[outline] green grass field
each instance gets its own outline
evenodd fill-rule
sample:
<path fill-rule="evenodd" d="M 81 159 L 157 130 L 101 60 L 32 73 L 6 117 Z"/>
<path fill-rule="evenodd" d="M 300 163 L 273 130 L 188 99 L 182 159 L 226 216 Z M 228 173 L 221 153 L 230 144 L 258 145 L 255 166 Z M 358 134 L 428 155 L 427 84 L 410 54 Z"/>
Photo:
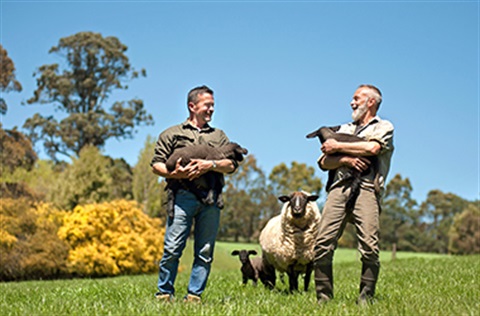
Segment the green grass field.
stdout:
<path fill-rule="evenodd" d="M 225 243 L 218 243 L 212 273 L 201 305 L 184 304 L 181 300 L 186 291 L 191 261 L 191 244 L 187 249 L 181 263 L 185 271 L 179 274 L 176 283 L 177 299 L 174 303 L 166 304 L 155 301 L 153 295 L 156 289 L 156 275 L 125 276 L 102 279 L 86 279 L 0 283 L 0 315 L 7 315 L 275 315 L 476 315 L 480 315 L 480 255 L 459 257 L 410 253 L 399 253 L 395 261 L 390 261 L 390 253 L 384 252 L 381 258 L 382 266 L 375 304 L 362 308 L 355 305 L 360 275 L 360 264 L 355 250 L 345 249 L 337 250 L 334 263 L 335 287 L 335 299 L 327 305 L 320 307 L 315 304 L 315 294 L 313 280 L 309 292 L 287 293 L 288 284 L 284 284 L 279 281 L 275 290 L 269 291 L 261 285 L 255 288 L 250 283 L 245 286 L 241 285 L 240 263 L 237 257 L 229 255 L 233 249 L 260 249 L 256 245 Z"/>

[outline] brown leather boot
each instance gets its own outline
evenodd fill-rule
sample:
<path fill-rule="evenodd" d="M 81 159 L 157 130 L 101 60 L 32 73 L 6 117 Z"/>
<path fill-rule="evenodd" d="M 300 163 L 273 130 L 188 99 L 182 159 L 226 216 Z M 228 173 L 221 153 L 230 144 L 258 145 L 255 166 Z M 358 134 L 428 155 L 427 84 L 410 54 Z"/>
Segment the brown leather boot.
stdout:
<path fill-rule="evenodd" d="M 314 274 L 317 303 L 321 305 L 329 301 L 333 298 L 333 272 L 332 263 L 327 265 L 316 265 L 314 268 Z"/>
<path fill-rule="evenodd" d="M 362 266 L 362 272 L 360 286 L 360 294 L 357 300 L 357 305 L 365 305 L 372 302 L 373 296 L 374 298 L 376 284 L 378 277 L 380 265 L 379 264 L 363 263 Z"/>

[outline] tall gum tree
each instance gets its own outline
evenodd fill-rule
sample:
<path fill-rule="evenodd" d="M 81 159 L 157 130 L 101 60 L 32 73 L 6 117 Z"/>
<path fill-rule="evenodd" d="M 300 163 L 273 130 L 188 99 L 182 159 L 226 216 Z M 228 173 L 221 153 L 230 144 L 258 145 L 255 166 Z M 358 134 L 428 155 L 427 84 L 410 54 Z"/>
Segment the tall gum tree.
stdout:
<path fill-rule="evenodd" d="M 0 92 L 4 92 L 15 91 L 20 92 L 22 89 L 21 83 L 16 80 L 15 71 L 15 65 L 4 48 L 0 43 Z M 5 115 L 7 111 L 7 105 L 5 99 L 4 101 L 3 94 L 0 98 L 0 114 Z"/>
<path fill-rule="evenodd" d="M 134 99 L 127 101 L 116 101 L 109 105 L 108 100 L 114 90 L 128 88 L 127 82 L 141 76 L 147 76 L 144 68 L 139 72 L 133 69 L 126 54 L 127 47 L 115 37 L 103 37 L 100 33 L 86 32 L 81 32 L 68 37 L 61 38 L 57 46 L 52 47 L 48 53 L 55 53 L 65 59 L 59 64 L 52 64 L 40 66 L 35 74 L 38 86 L 33 95 L 26 103 L 53 104 L 57 112 L 63 112 L 62 119 L 58 120 L 52 116 L 45 117 L 38 113 L 27 119 L 23 127 L 29 131 L 29 135 L 34 142 L 42 141 L 47 153 L 52 159 L 56 160 L 58 153 L 70 157 L 78 157 L 82 148 L 88 145 L 102 148 L 109 138 L 123 139 L 132 138 L 137 126 L 153 124 L 153 117 L 145 111 L 142 99 Z"/>

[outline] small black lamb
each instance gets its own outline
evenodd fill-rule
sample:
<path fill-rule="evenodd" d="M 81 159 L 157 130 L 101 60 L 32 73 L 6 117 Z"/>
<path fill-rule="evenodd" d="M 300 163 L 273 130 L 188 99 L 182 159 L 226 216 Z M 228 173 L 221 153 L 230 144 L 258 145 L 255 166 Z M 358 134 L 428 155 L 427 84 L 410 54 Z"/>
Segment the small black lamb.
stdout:
<path fill-rule="evenodd" d="M 368 174 L 372 169 L 375 175 L 374 180 L 375 192 L 380 193 L 378 166 L 378 160 L 376 156 L 371 156 L 363 158 L 370 160 L 370 167 L 362 173 L 352 168 L 347 178 L 352 178 L 351 188 L 351 192 L 346 203 L 346 210 L 352 210 L 359 193 L 361 180 L 361 176 Z M 340 142 L 355 142 L 364 141 L 366 140 L 354 135 L 342 133 L 335 133 L 339 130 L 340 126 L 336 126 L 332 127 L 322 127 L 315 131 L 305 136 L 308 138 L 318 137 L 322 144 L 328 139 L 333 139 Z M 333 182 L 335 170 L 329 170 L 326 190 L 328 191 Z"/>
<path fill-rule="evenodd" d="M 252 255 L 257 255 L 257 252 L 254 250 L 235 250 L 231 253 L 233 257 L 239 255 L 240 262 L 242 263 L 241 269 L 242 275 L 242 281 L 243 285 L 246 285 L 249 279 L 252 280 L 254 286 L 256 286 L 259 278 L 262 282 L 262 283 L 266 284 L 266 280 L 265 276 L 263 272 L 263 262 L 261 257 L 257 257 L 250 259 L 249 256 Z"/>
<path fill-rule="evenodd" d="M 190 146 L 176 149 L 166 162 L 166 167 L 170 172 L 174 170 L 178 159 L 182 157 L 180 165 L 185 166 L 193 159 L 217 160 L 226 159 L 232 159 L 240 162 L 245 158 L 242 156 L 248 154 L 248 150 L 233 142 L 231 142 L 223 146 L 217 147 L 213 147 L 203 144 Z M 221 209 L 224 207 L 224 203 L 222 194 L 222 190 L 224 185 L 224 178 L 222 173 L 211 171 L 192 181 L 182 181 L 182 185 L 195 194 L 198 199 L 203 203 L 207 205 L 215 205 Z M 179 187 L 173 187 L 169 185 L 166 188 L 168 196 L 167 214 L 173 214 L 174 200 L 174 196 Z"/>

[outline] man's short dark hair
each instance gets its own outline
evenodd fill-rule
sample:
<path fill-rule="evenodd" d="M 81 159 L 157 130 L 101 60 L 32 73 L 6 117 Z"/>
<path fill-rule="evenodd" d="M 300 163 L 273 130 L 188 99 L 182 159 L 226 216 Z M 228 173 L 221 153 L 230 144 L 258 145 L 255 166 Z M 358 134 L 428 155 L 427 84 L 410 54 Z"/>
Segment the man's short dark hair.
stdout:
<path fill-rule="evenodd" d="M 207 93 L 213 96 L 214 94 L 213 90 L 206 86 L 207 85 L 203 85 L 194 88 L 189 91 L 187 99 L 187 105 L 191 102 L 195 104 L 198 102 L 199 95 L 201 95 L 205 93 Z"/>

